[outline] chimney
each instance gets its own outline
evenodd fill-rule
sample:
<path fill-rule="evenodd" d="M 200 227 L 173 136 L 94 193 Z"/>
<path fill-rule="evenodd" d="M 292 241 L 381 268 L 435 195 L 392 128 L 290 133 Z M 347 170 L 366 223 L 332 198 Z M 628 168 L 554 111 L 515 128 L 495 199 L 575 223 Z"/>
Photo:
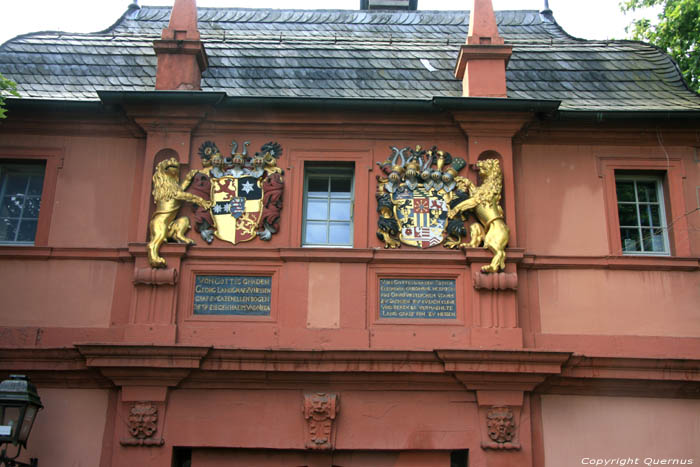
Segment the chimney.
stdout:
<path fill-rule="evenodd" d="M 418 0 L 361 0 L 360 10 L 404 10 L 413 11 L 417 10 L 417 4 Z"/>
<path fill-rule="evenodd" d="M 162 31 L 161 39 L 154 41 L 154 49 L 157 55 L 156 90 L 201 90 L 201 74 L 207 67 L 207 57 L 197 26 L 197 9 L 195 0 L 175 0 L 168 27 Z"/>
<path fill-rule="evenodd" d="M 472 0 L 469 28 L 466 44 L 461 47 L 455 70 L 455 77 L 463 82 L 463 97 L 507 97 L 506 80 L 506 67 L 512 52 L 512 47 L 504 45 L 504 41 L 499 35 L 496 21 L 491 0 Z"/>

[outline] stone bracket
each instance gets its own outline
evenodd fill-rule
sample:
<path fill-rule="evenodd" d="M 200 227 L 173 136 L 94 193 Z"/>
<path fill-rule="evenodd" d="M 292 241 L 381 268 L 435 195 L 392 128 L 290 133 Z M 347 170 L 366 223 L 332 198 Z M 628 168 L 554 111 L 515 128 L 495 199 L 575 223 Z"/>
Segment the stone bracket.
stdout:
<path fill-rule="evenodd" d="M 332 393 L 306 393 L 304 397 L 302 409 L 303 415 L 306 421 L 305 440 L 305 445 L 307 449 L 316 450 L 332 450 L 335 442 L 335 420 L 336 416 L 339 411 L 339 398 L 338 394 Z"/>
<path fill-rule="evenodd" d="M 521 391 L 507 391 L 494 390 L 490 391 L 476 391 L 481 435 L 481 449 L 506 450 L 521 450 L 520 435 L 521 416 L 525 394 Z"/>
<path fill-rule="evenodd" d="M 156 269 L 151 267 L 139 268 L 138 267 L 134 269 L 134 276 L 133 281 L 134 285 L 151 285 L 155 286 L 164 285 L 175 285 L 177 282 L 177 278 L 178 274 L 175 268 Z"/>
<path fill-rule="evenodd" d="M 487 290 L 517 290 L 518 284 L 518 278 L 517 273 L 494 273 L 486 274 L 480 271 L 473 274 L 473 285 L 476 290 L 484 289 Z"/>
<path fill-rule="evenodd" d="M 138 446 L 157 447 L 162 446 L 165 442 L 163 438 L 158 436 L 162 431 L 162 416 L 159 416 L 159 407 L 163 412 L 165 409 L 165 404 L 147 401 L 143 402 L 128 403 L 124 410 L 128 409 L 126 416 L 126 427 L 129 436 L 120 440 L 121 446 Z"/>

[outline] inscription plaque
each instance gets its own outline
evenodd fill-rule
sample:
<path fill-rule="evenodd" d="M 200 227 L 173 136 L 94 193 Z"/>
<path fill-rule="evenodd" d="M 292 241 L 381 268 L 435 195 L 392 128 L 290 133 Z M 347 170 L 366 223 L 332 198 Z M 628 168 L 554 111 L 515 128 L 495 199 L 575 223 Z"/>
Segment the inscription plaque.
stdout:
<path fill-rule="evenodd" d="M 223 315 L 246 316 L 270 316 L 271 308 L 271 276 L 235 276 L 213 275 L 197 275 L 195 280 L 194 315 Z"/>
<path fill-rule="evenodd" d="M 456 282 L 452 279 L 401 279 L 381 278 L 380 282 L 379 303 L 379 318 L 420 319 L 456 319 Z"/>

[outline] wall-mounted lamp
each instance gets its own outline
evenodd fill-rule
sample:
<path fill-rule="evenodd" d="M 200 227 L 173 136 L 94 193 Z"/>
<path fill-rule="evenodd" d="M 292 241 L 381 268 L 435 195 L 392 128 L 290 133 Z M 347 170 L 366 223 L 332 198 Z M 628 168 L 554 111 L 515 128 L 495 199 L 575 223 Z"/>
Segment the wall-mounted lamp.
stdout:
<path fill-rule="evenodd" d="M 10 375 L 10 379 L 2 381 L 0 388 L 0 464 L 9 467 L 38 467 L 38 459 L 31 459 L 29 465 L 15 460 L 19 455 L 22 448 L 26 448 L 27 440 L 31 431 L 36 415 L 43 406 L 35 386 L 29 380 L 25 375 Z M 14 457 L 7 457 L 7 449 L 10 444 L 16 446 L 17 452 Z"/>

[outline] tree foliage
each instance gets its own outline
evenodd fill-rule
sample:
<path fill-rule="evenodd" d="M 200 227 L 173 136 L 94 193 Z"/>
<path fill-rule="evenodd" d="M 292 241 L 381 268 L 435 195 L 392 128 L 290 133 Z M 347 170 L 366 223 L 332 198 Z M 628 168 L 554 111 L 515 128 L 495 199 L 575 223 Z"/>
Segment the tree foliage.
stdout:
<path fill-rule="evenodd" d="M 620 4 L 622 11 L 627 12 L 660 5 L 662 10 L 658 17 L 658 22 L 654 24 L 651 20 L 645 18 L 636 20 L 627 28 L 627 32 L 631 34 L 633 39 L 647 41 L 667 51 L 676 61 L 689 87 L 697 92 L 700 92 L 700 1 L 696 0 L 623 0 Z"/>
<path fill-rule="evenodd" d="M 0 119 L 4 119 L 6 115 L 5 100 L 5 96 L 11 95 L 19 97 L 16 87 L 16 83 L 6 78 L 0 73 Z"/>

